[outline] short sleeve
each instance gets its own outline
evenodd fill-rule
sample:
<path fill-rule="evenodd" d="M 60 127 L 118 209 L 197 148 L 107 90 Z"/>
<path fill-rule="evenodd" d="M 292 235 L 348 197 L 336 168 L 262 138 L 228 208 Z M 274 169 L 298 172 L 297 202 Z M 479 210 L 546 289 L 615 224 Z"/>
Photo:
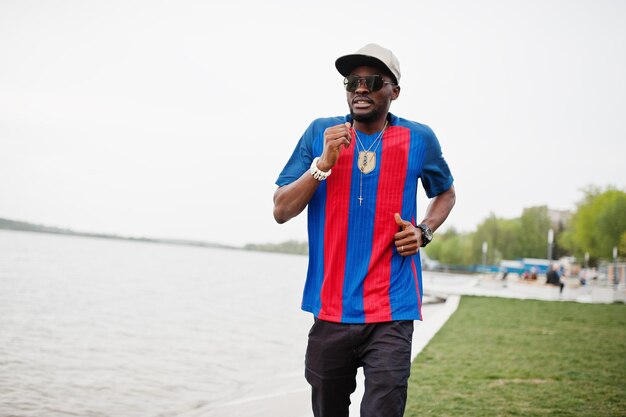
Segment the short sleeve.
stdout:
<path fill-rule="evenodd" d="M 432 198 L 448 190 L 453 185 L 453 178 L 447 163 L 444 159 L 439 141 L 431 129 L 427 127 L 424 137 L 426 144 L 424 160 L 421 176 L 422 184 L 428 197 Z"/>
<path fill-rule="evenodd" d="M 275 183 L 280 187 L 291 183 L 297 180 L 309 169 L 314 157 L 322 154 L 324 141 L 323 134 L 326 128 L 340 124 L 350 120 L 347 116 L 339 116 L 335 117 L 320 118 L 313 121 L 308 127 L 298 142 L 290 158 Z"/>
<path fill-rule="evenodd" d="M 304 133 L 298 142 L 290 158 L 275 183 L 280 187 L 292 183 L 303 175 L 309 168 L 313 160 L 312 151 L 312 145 L 314 133 L 314 126 L 313 122 Z"/>

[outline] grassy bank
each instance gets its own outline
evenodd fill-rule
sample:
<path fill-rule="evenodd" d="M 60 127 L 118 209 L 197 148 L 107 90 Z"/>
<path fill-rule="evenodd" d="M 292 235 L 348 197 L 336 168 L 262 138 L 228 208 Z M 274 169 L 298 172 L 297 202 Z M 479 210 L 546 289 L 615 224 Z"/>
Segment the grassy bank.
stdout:
<path fill-rule="evenodd" d="M 626 416 L 626 306 L 622 304 L 599 305 L 476 297 L 463 297 L 457 311 L 413 363 L 406 417 L 431 416 L 590 416 Z"/>

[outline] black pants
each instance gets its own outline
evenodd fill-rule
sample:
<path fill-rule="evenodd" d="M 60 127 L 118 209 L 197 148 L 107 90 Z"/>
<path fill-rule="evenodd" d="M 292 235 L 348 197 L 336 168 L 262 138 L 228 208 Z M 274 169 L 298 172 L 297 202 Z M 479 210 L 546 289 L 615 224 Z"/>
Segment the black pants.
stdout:
<path fill-rule="evenodd" d="M 560 293 L 562 293 L 563 292 L 564 284 L 563 282 L 560 282 L 556 283 L 549 283 L 550 285 L 559 286 L 560 288 Z"/>
<path fill-rule="evenodd" d="M 368 324 L 346 324 L 329 322 L 317 319 L 310 330 L 305 362 L 305 377 L 312 387 L 312 404 L 315 417 L 348 417 L 350 401 L 349 397 L 356 389 L 356 375 L 358 367 L 363 366 L 365 378 L 365 390 L 361 405 L 361 417 L 403 417 L 406 402 L 407 386 L 410 370 L 410 361 L 413 321 L 398 321 Z"/>

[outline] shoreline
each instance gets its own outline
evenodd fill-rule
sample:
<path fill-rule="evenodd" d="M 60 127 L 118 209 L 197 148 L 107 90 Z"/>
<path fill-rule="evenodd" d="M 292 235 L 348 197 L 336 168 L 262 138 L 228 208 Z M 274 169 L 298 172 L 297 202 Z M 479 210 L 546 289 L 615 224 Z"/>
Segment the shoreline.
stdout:
<path fill-rule="evenodd" d="M 301 373 L 291 381 L 292 389 L 286 392 L 258 393 L 252 396 L 229 402 L 210 409 L 205 407 L 177 415 L 177 417 L 266 417 L 270 415 L 274 417 L 312 417 L 310 401 L 310 388 L 304 377 L 304 368 Z M 454 295 L 447 298 L 445 302 L 441 303 L 423 304 L 424 321 L 415 321 L 411 359 L 413 361 L 454 312 L 459 304 L 460 296 Z M 360 403 L 363 393 L 364 376 L 360 367 L 357 376 L 357 387 L 351 398 L 350 415 L 358 415 Z"/>
<path fill-rule="evenodd" d="M 457 309 L 462 295 L 488 296 L 505 298 L 532 299 L 547 301 L 570 301 L 586 303 L 602 303 L 626 300 L 626 293 L 624 289 L 610 291 L 615 293 L 610 300 L 605 297 L 595 297 L 593 287 L 570 289 L 559 295 L 558 289 L 547 286 L 527 285 L 513 281 L 502 282 L 492 277 L 483 275 L 470 277 L 453 274 L 425 271 L 424 276 L 425 294 L 430 300 L 445 299 L 444 303 L 425 303 L 423 307 L 424 321 L 415 321 L 411 359 L 412 362 Z M 304 377 L 304 369 L 301 374 L 293 378 L 292 389 L 286 392 L 277 392 L 258 395 L 230 402 L 211 409 L 199 409 L 189 413 L 181 414 L 177 417 L 265 417 L 269 415 L 277 417 L 312 417 L 310 406 L 310 388 Z M 358 415 L 363 392 L 364 376 L 360 367 L 357 373 L 357 387 L 351 398 L 350 415 Z"/>

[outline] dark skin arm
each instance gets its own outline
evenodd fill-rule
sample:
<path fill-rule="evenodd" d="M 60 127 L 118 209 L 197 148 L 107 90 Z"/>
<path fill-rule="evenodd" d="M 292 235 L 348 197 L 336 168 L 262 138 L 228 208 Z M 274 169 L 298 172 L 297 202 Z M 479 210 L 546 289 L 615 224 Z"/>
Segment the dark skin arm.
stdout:
<path fill-rule="evenodd" d="M 456 199 L 454 186 L 451 186 L 448 190 L 438 195 L 431 200 L 427 208 L 425 216 L 421 223 L 426 224 L 433 232 L 438 229 L 448 216 L 454 206 Z M 401 227 L 401 231 L 395 234 L 394 239 L 396 248 L 401 256 L 409 256 L 417 254 L 422 243 L 422 231 L 410 222 L 402 219 L 400 214 L 396 213 L 394 217 L 397 225 Z"/>
<path fill-rule="evenodd" d="M 307 171 L 297 180 L 287 185 L 278 188 L 274 195 L 274 217 L 277 222 L 282 224 L 301 213 L 307 205 L 317 189 L 320 183 Z M 351 139 L 350 124 L 346 123 L 327 128 L 324 133 L 324 148 L 317 165 L 318 169 L 325 171 L 330 170 L 336 164 L 343 145 L 344 149 L 349 147 Z"/>

